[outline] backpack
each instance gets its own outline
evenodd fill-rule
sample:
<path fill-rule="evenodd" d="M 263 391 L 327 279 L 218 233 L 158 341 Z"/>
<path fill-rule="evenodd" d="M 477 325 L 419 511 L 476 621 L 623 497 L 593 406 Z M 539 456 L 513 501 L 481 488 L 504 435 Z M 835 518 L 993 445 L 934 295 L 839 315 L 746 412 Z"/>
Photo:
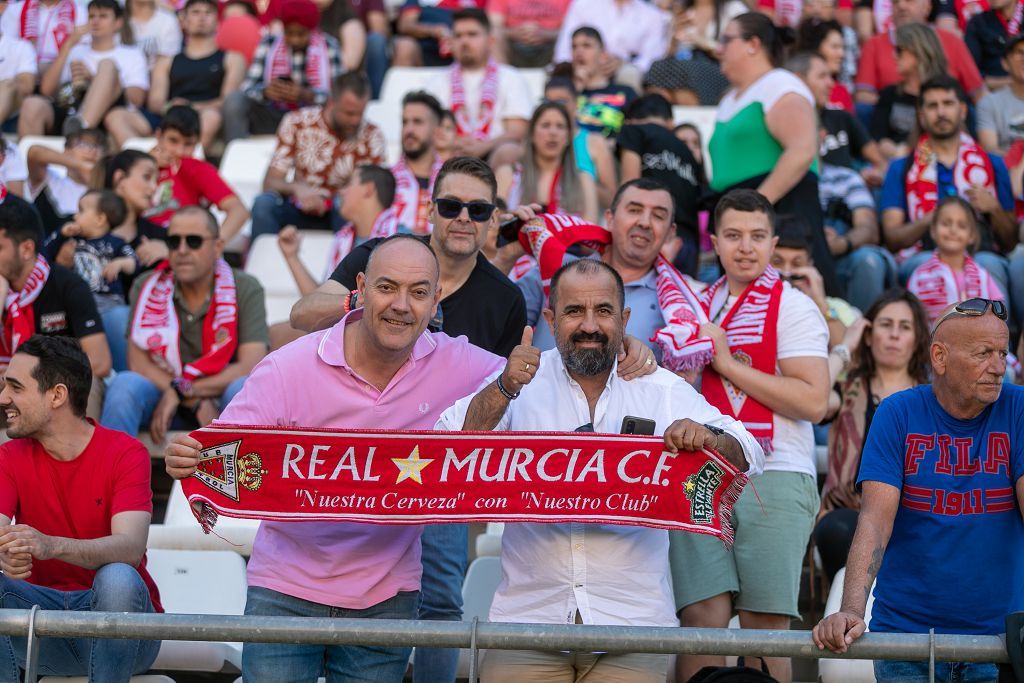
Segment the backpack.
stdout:
<path fill-rule="evenodd" d="M 778 683 L 778 681 L 770 675 L 767 665 L 762 657 L 760 670 L 746 666 L 744 657 L 739 657 L 736 666 L 714 667 L 710 666 L 700 669 L 687 683 Z"/>

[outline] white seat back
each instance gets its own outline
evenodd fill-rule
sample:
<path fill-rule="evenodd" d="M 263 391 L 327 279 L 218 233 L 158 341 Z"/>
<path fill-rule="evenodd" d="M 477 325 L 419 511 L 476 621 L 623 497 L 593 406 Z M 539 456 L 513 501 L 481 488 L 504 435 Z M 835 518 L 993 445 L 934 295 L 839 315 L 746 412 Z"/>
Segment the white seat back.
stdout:
<path fill-rule="evenodd" d="M 298 288 L 277 243 L 275 235 L 260 235 L 251 246 L 245 269 L 250 274 L 259 279 L 265 290 L 268 325 L 289 320 L 291 308 L 300 297 Z M 324 231 L 303 231 L 299 257 L 315 280 L 320 280 L 324 273 L 331 249 L 332 234 Z"/>
<path fill-rule="evenodd" d="M 247 139 L 240 139 L 230 142 L 225 149 L 220 168 L 220 174 L 233 189 L 246 206 L 251 208 L 254 199 L 262 190 L 263 179 L 276 146 L 276 136 L 261 136 Z"/>
<path fill-rule="evenodd" d="M 689 123 L 695 125 L 701 135 L 705 170 L 706 174 L 711 177 L 712 170 L 708 148 L 709 142 L 714 131 L 717 108 L 702 106 L 673 106 L 673 124 L 677 126 L 683 123 Z"/>

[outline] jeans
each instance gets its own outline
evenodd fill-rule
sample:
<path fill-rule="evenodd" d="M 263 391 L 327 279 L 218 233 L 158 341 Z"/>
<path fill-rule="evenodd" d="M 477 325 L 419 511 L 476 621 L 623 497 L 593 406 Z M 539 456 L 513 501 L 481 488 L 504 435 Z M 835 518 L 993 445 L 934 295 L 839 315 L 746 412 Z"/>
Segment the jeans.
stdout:
<path fill-rule="evenodd" d="M 326 675 L 327 683 L 392 683 L 401 681 L 407 668 L 411 647 L 344 646 L 264 643 L 244 643 L 242 660 L 243 682 L 248 683 L 308 683 Z M 338 608 L 307 601 L 264 588 L 249 586 L 245 615 L 335 618 L 395 619 L 415 619 L 418 594 L 414 592 L 401 592 L 389 599 L 363 610 Z"/>
<path fill-rule="evenodd" d="M 252 135 L 270 135 L 275 133 L 286 112 L 287 111 L 270 106 L 261 100 L 256 100 L 249 97 L 242 91 L 237 91 L 230 94 L 225 98 L 223 108 L 223 135 L 226 144 L 235 139 L 246 138 Z"/>
<path fill-rule="evenodd" d="M 335 205 L 323 216 L 302 213 L 294 204 L 275 192 L 265 192 L 255 197 L 251 214 L 251 238 L 253 242 L 259 236 L 265 234 L 276 235 L 285 225 L 293 225 L 302 230 L 312 229 L 337 231 L 342 226 L 342 220 Z"/>
<path fill-rule="evenodd" d="M 996 664 L 955 662 L 935 662 L 935 681 L 942 683 L 996 683 L 998 675 Z M 928 661 L 917 662 L 880 660 L 873 662 L 875 676 L 878 683 L 928 683 Z"/>
<path fill-rule="evenodd" d="M 1024 322 L 1024 250 L 1019 249 L 1009 255 L 1009 298 L 1013 319 L 1019 324 Z"/>
<path fill-rule="evenodd" d="M 418 616 L 419 620 L 450 621 L 462 621 L 462 589 L 468 562 L 468 524 L 430 524 L 425 526 L 421 538 L 423 571 Z M 453 683 L 456 677 L 459 653 L 458 649 L 417 648 L 413 673 L 413 683 Z"/>
<path fill-rule="evenodd" d="M 127 433 L 133 436 L 149 424 L 154 411 L 162 396 L 162 391 L 144 376 L 134 372 L 127 371 L 118 374 L 108 387 L 101 416 L 100 423 L 105 427 Z M 241 389 L 247 377 L 240 377 L 229 384 L 219 400 L 222 408 L 227 405 Z"/>
<path fill-rule="evenodd" d="M 837 258 L 836 263 L 837 276 L 846 286 L 846 300 L 861 311 L 866 311 L 883 292 L 896 284 L 896 263 L 892 254 L 882 247 L 874 245 L 864 245 L 853 250 L 850 254 Z"/>
<path fill-rule="evenodd" d="M 389 66 L 388 45 L 387 37 L 381 34 L 370 32 L 366 37 L 365 65 L 367 76 L 370 82 L 373 99 L 379 99 L 385 74 Z"/>
<path fill-rule="evenodd" d="M 30 609 L 34 604 L 45 610 L 148 613 L 153 611 L 147 587 L 136 569 L 124 563 L 112 563 L 97 569 L 91 590 L 64 591 L 48 588 L 0 575 L 0 607 L 7 609 Z M 44 638 L 39 641 L 39 671 L 41 675 L 70 676 L 87 675 L 91 683 L 127 683 L 133 674 L 146 672 L 155 660 L 160 647 L 160 641 L 72 638 Z M 0 679 L 6 683 L 15 683 L 20 680 L 19 667 L 24 667 L 27 639 L 23 637 L 0 636 Z"/>
<path fill-rule="evenodd" d="M 119 373 L 127 370 L 127 332 L 131 310 L 129 306 L 125 305 L 110 309 L 102 314 L 104 330 L 112 358 L 112 367 L 114 371 Z"/>

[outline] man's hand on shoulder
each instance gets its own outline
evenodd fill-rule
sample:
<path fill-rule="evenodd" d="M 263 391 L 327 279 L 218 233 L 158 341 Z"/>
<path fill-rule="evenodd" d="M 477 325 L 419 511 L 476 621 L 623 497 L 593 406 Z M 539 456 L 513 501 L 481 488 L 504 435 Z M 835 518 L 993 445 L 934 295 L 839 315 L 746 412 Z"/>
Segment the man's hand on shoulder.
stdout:
<path fill-rule="evenodd" d="M 191 476 L 196 470 L 198 464 L 200 451 L 202 444 L 197 440 L 186 434 L 177 434 L 165 450 L 164 455 L 166 472 L 174 479 L 179 480 Z"/>
<path fill-rule="evenodd" d="M 623 379 L 628 381 L 640 377 L 654 373 L 658 367 L 653 350 L 640 340 L 627 334 L 623 340 L 623 346 L 618 355 L 618 361 L 617 374 Z"/>
<path fill-rule="evenodd" d="M 820 650 L 826 648 L 837 653 L 845 653 L 850 645 L 866 631 L 867 626 L 862 617 L 850 612 L 839 611 L 824 618 L 813 628 L 812 637 L 814 642 Z"/>

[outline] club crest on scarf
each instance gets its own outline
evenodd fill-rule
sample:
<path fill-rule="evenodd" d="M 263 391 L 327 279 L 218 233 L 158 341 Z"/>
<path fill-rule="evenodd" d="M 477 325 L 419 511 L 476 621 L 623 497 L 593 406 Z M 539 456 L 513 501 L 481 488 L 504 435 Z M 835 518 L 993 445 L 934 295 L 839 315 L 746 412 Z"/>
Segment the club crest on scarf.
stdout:
<path fill-rule="evenodd" d="M 687 477 L 683 485 L 684 496 L 691 503 L 691 517 L 696 523 L 709 524 L 714 520 L 715 512 L 715 495 L 723 479 L 723 471 L 716 465 L 709 461 L 704 464 L 697 472 Z"/>
<path fill-rule="evenodd" d="M 262 461 L 258 453 L 252 452 L 238 457 L 241 439 L 232 442 L 207 448 L 201 451 L 195 477 L 212 489 L 223 494 L 235 502 L 239 501 L 239 486 L 252 492 L 258 491 L 267 472 L 262 467 Z"/>
<path fill-rule="evenodd" d="M 742 409 L 747 397 L 746 393 L 737 388 L 730 380 L 722 378 L 728 399 L 733 409 L 733 413 L 738 415 Z M 752 360 L 749 354 L 741 350 L 732 353 L 733 358 L 740 363 L 748 367 L 752 367 Z"/>

